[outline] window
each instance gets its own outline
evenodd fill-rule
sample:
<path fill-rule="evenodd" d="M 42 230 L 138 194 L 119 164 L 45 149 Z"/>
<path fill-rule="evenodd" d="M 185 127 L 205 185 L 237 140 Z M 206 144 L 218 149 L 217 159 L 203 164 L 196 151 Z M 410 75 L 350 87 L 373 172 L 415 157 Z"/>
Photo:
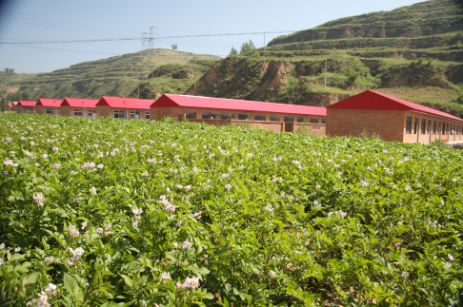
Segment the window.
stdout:
<path fill-rule="evenodd" d="M 74 116 L 83 116 L 83 111 L 80 109 L 75 109 L 73 112 Z"/>
<path fill-rule="evenodd" d="M 326 124 L 326 119 L 322 119 L 321 122 L 322 124 Z"/>
<path fill-rule="evenodd" d="M 446 133 L 446 123 L 442 123 L 442 134 L 445 135 Z"/>
<path fill-rule="evenodd" d="M 56 113 L 55 110 L 56 109 L 52 109 L 48 108 L 46 110 L 46 114 L 48 114 L 52 115 Z"/>
<path fill-rule="evenodd" d="M 116 109 L 113 113 L 113 117 L 116 118 L 126 118 L 126 116 L 125 111 L 117 110 Z"/>
<path fill-rule="evenodd" d="M 92 118 L 96 118 L 96 111 L 91 110 L 87 112 L 87 117 Z"/>
<path fill-rule="evenodd" d="M 433 134 L 437 134 L 438 126 L 436 121 L 433 121 Z"/>
<path fill-rule="evenodd" d="M 255 115 L 254 119 L 257 121 L 264 121 L 266 120 L 266 116 L 264 115 Z"/>
<path fill-rule="evenodd" d="M 30 108 L 24 108 L 24 113 L 25 113 L 29 114 L 34 113 L 34 109 Z"/>
<path fill-rule="evenodd" d="M 418 118 L 414 118 L 414 126 L 413 133 L 416 134 L 417 134 L 419 130 L 418 131 L 419 127 L 419 120 Z"/>
<path fill-rule="evenodd" d="M 427 123 L 427 133 L 430 134 L 431 134 L 431 120 L 428 120 Z"/>
<path fill-rule="evenodd" d="M 151 117 L 151 113 L 149 112 L 145 112 L 145 119 L 150 119 Z"/>
<path fill-rule="evenodd" d="M 129 114 L 129 118 L 132 119 L 139 119 L 140 117 L 140 112 L 136 111 L 130 111 Z"/>
<path fill-rule="evenodd" d="M 313 124 L 318 124 L 319 123 L 319 119 L 317 118 L 311 118 L 310 117 L 309 122 Z"/>
<path fill-rule="evenodd" d="M 270 121 L 275 121 L 276 122 L 280 121 L 280 118 L 277 116 L 270 116 Z"/>
<path fill-rule="evenodd" d="M 189 112 L 185 113 L 185 118 L 188 119 L 196 119 L 196 112 Z"/>
<path fill-rule="evenodd" d="M 232 119 L 234 118 L 234 114 L 228 113 L 224 114 L 219 114 L 218 117 L 220 119 L 226 120 L 228 119 Z"/>
<path fill-rule="evenodd" d="M 241 120 L 247 120 L 248 119 L 248 115 L 246 114 L 238 114 L 238 119 Z"/>
<path fill-rule="evenodd" d="M 285 122 L 294 122 L 294 118 L 289 116 L 285 116 L 284 119 Z"/>
<path fill-rule="evenodd" d="M 405 128 L 406 134 L 412 134 L 412 117 L 410 116 L 406 116 L 406 121 Z"/>
<path fill-rule="evenodd" d="M 422 117 L 421 122 L 421 134 L 426 134 L 426 119 L 423 119 Z"/>
<path fill-rule="evenodd" d="M 216 115 L 211 113 L 205 112 L 206 113 L 202 113 L 202 119 L 215 119 L 216 117 Z"/>
<path fill-rule="evenodd" d="M 297 120 L 297 122 L 304 122 L 304 117 L 298 117 Z"/>

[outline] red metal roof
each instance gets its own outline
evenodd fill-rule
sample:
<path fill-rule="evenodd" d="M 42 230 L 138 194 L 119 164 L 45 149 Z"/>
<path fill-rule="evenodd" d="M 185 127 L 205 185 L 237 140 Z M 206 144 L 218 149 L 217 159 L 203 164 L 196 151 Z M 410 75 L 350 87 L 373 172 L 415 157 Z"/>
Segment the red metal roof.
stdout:
<path fill-rule="evenodd" d="M 26 107 L 35 107 L 37 102 L 36 101 L 24 100 L 19 100 L 18 103 L 18 105 Z"/>
<path fill-rule="evenodd" d="M 182 95 L 168 94 L 164 94 L 154 103 L 153 103 L 151 107 L 177 107 L 196 108 L 222 110 L 260 112 L 285 114 L 300 115 L 319 116 L 323 117 L 326 116 L 326 108 L 322 107 L 307 106 L 290 104 L 265 102 L 233 99 L 207 97 L 201 96 Z"/>
<path fill-rule="evenodd" d="M 131 109 L 146 110 L 150 110 L 150 106 L 152 105 L 155 100 L 153 99 L 143 99 L 133 98 L 117 97 L 103 96 L 98 102 L 95 106 L 102 106 L 106 105 L 112 108 L 117 109 Z"/>
<path fill-rule="evenodd" d="M 97 104 L 99 100 L 98 99 L 78 98 L 72 98 L 66 97 L 62 102 L 61 106 L 68 106 L 74 108 L 78 108 L 95 109 Z"/>
<path fill-rule="evenodd" d="M 55 99 L 43 98 L 39 98 L 37 102 L 37 106 L 40 105 L 41 105 L 44 107 L 60 107 L 62 100 L 60 99 Z"/>
<path fill-rule="evenodd" d="M 441 111 L 415 103 L 389 95 L 373 90 L 368 90 L 361 93 L 329 106 L 326 108 L 335 109 L 366 109 L 389 110 L 411 110 L 420 112 L 457 121 L 463 121 L 463 119 L 457 117 L 442 111 Z"/>

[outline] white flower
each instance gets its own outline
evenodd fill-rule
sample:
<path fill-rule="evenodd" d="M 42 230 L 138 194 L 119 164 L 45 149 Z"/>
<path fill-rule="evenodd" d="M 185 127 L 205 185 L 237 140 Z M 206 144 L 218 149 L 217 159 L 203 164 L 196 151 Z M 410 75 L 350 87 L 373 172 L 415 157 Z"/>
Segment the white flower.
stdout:
<path fill-rule="evenodd" d="M 321 189 L 321 185 L 317 184 L 315 188 L 317 189 Z"/>
<path fill-rule="evenodd" d="M 188 185 L 184 187 L 185 191 L 188 192 L 191 190 L 192 186 L 193 185 Z"/>
<path fill-rule="evenodd" d="M 42 193 L 40 192 L 36 193 L 33 194 L 33 199 L 36 204 L 40 207 L 42 207 L 44 204 L 44 197 Z"/>
<path fill-rule="evenodd" d="M 456 260 L 455 259 L 455 257 L 451 254 L 449 254 L 447 255 L 449 260 L 452 261 Z"/>
<path fill-rule="evenodd" d="M 404 270 L 401 274 L 401 276 L 403 279 L 407 279 L 409 277 L 409 273 L 405 271 Z"/>
<path fill-rule="evenodd" d="M 171 279 L 171 274 L 168 272 L 163 272 L 161 275 L 161 279 L 162 281 L 166 281 Z"/>
<path fill-rule="evenodd" d="M 48 301 L 48 295 L 43 291 L 39 294 L 39 298 L 35 299 L 32 300 L 27 303 L 26 306 L 32 306 L 43 307 L 47 307 L 51 306 Z"/>
<path fill-rule="evenodd" d="M 144 177 L 148 177 L 149 175 L 147 171 L 143 171 L 145 172 L 141 173 L 141 176 Z"/>
<path fill-rule="evenodd" d="M 67 259 L 67 263 L 70 265 L 72 265 L 76 262 L 80 260 L 84 253 L 85 252 L 83 248 L 79 247 L 75 249 L 69 248 L 68 251 L 70 252 L 71 256 L 71 258 Z"/>
<path fill-rule="evenodd" d="M 136 208 L 132 209 L 132 211 L 133 215 L 138 216 L 139 216 L 143 213 L 143 209 L 141 208 Z"/>
<path fill-rule="evenodd" d="M 14 252 L 17 253 L 19 253 L 21 251 L 21 247 L 16 247 L 15 249 L 14 247 Z"/>
<path fill-rule="evenodd" d="M 97 227 L 99 228 L 95 228 L 97 229 L 95 230 L 97 234 L 103 234 L 104 233 L 104 229 L 101 227 Z"/>
<path fill-rule="evenodd" d="M 5 262 L 3 257 L 0 257 L 0 266 L 4 264 Z"/>
<path fill-rule="evenodd" d="M 231 191 L 232 185 L 230 184 L 226 184 L 225 187 L 225 189 L 229 191 L 230 189 Z"/>
<path fill-rule="evenodd" d="M 317 208 L 321 208 L 321 203 L 319 201 L 315 200 L 313 202 L 314 207 Z"/>
<path fill-rule="evenodd" d="M 47 264 L 53 263 L 55 260 L 56 259 L 52 256 L 48 256 L 44 258 L 44 262 Z"/>
<path fill-rule="evenodd" d="M 226 179 L 230 178 L 230 174 L 228 173 L 223 173 L 221 176 L 222 179 Z"/>
<path fill-rule="evenodd" d="M 13 161 L 9 159 L 5 159 L 4 162 L 4 166 L 7 167 L 9 166 L 16 167 L 18 166 L 18 164 L 13 162 Z"/>
<path fill-rule="evenodd" d="M 187 240 L 185 240 L 182 244 L 182 249 L 190 249 L 193 245 L 192 243 Z"/>
<path fill-rule="evenodd" d="M 164 206 L 165 210 L 172 213 L 175 212 L 176 208 L 177 207 L 170 203 L 165 195 L 161 195 L 160 197 L 160 201 Z"/>
<path fill-rule="evenodd" d="M 44 159 L 48 159 L 48 155 L 47 154 L 43 154 L 42 157 Z"/>
<path fill-rule="evenodd" d="M 273 279 L 276 278 L 277 275 L 276 272 L 275 272 L 272 270 L 271 269 L 268 273 L 269 277 Z"/>
<path fill-rule="evenodd" d="M 3 243 L 1 243 L 0 246 L 0 250 L 4 249 L 5 248 L 5 244 Z"/>
<path fill-rule="evenodd" d="M 272 212 L 274 211 L 274 207 L 270 204 L 268 204 L 265 208 L 267 211 Z"/>
<path fill-rule="evenodd" d="M 407 185 L 405 188 L 405 191 L 410 191 L 411 189 L 411 187 Z"/>
<path fill-rule="evenodd" d="M 54 296 L 56 294 L 57 286 L 55 284 L 51 283 L 50 282 L 44 290 L 46 294 L 50 296 Z"/>
<path fill-rule="evenodd" d="M 192 168 L 192 172 L 194 173 L 198 173 L 199 171 L 199 170 L 196 166 Z"/>
<path fill-rule="evenodd" d="M 96 168 L 96 164 L 93 162 L 85 162 L 82 166 L 83 169 L 94 169 Z"/>
<path fill-rule="evenodd" d="M 59 163 L 54 163 L 52 166 L 53 169 L 59 169 L 61 166 L 61 164 Z"/>
<path fill-rule="evenodd" d="M 85 221 L 81 223 L 81 229 L 84 230 L 87 226 L 88 222 L 86 221 Z"/>
<path fill-rule="evenodd" d="M 176 287 L 180 289 L 197 288 L 199 287 L 199 277 L 192 277 L 194 278 L 187 277 L 183 283 L 178 282 L 176 283 Z"/>
<path fill-rule="evenodd" d="M 89 189 L 89 193 L 92 195 L 97 195 L 97 189 L 94 187 L 92 187 Z"/>
<path fill-rule="evenodd" d="M 74 225 L 69 225 L 68 228 L 68 230 L 70 237 L 74 238 L 79 236 L 80 234 L 80 233 L 76 226 Z"/>
<path fill-rule="evenodd" d="M 281 155 L 279 156 L 274 156 L 272 159 L 272 161 L 278 162 L 276 161 L 282 161 L 283 157 Z"/>
<path fill-rule="evenodd" d="M 202 217 L 202 213 L 200 212 L 195 212 L 193 215 L 194 218 L 198 220 L 200 220 Z"/>
<path fill-rule="evenodd" d="M 52 151 L 56 153 L 57 152 L 59 151 L 59 148 L 55 146 L 53 146 L 52 149 Z"/>
<path fill-rule="evenodd" d="M 362 179 L 360 183 L 362 187 L 368 187 L 369 185 L 369 183 L 367 181 L 363 180 Z"/>
<path fill-rule="evenodd" d="M 254 156 L 254 154 L 252 153 L 247 153 L 246 157 L 247 155 L 247 158 L 253 158 Z"/>
<path fill-rule="evenodd" d="M 292 163 L 296 165 L 296 166 L 300 171 L 302 168 L 302 164 L 301 162 L 297 160 L 293 160 Z"/>
<path fill-rule="evenodd" d="M 100 163 L 100 165 L 99 163 L 96 167 L 100 170 L 102 170 L 104 167 L 104 165 Z"/>

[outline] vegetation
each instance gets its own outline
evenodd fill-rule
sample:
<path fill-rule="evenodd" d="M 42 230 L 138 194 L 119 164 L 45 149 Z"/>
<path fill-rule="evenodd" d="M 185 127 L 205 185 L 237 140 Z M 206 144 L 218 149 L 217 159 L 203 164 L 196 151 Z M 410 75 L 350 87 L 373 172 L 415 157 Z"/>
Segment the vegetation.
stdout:
<path fill-rule="evenodd" d="M 461 152 L 443 147 L 384 143 L 376 139 L 314 138 L 300 134 L 281 134 L 236 127 L 219 127 L 190 123 L 101 119 L 94 120 L 4 113 L 0 115 L 0 158 L 2 171 L 0 178 L 0 300 L 6 305 L 44 304 L 84 306 L 91 305 L 235 305 L 382 305 L 445 306 L 462 304 L 463 289 L 462 226 L 463 160 Z"/>
<path fill-rule="evenodd" d="M 61 69 L 50 73 L 31 75 L 18 79 L 5 79 L 5 86 L 2 96 L 7 100 L 16 100 L 20 98 L 35 99 L 42 97 L 85 97 L 96 98 L 106 95 L 129 96 L 137 97 L 138 89 L 141 83 L 147 86 L 148 90 L 154 94 L 159 94 L 158 90 L 164 90 L 163 85 L 158 85 L 156 80 L 148 76 L 160 66 L 172 64 L 179 65 L 185 65 L 185 69 L 192 69 L 195 73 L 190 75 L 180 87 L 181 94 L 193 83 L 219 58 L 214 56 L 206 55 L 200 55 L 166 49 L 153 49 L 131 54 L 127 54 L 102 60 L 77 64 L 65 69 Z M 173 87 L 166 90 L 174 89 Z"/>

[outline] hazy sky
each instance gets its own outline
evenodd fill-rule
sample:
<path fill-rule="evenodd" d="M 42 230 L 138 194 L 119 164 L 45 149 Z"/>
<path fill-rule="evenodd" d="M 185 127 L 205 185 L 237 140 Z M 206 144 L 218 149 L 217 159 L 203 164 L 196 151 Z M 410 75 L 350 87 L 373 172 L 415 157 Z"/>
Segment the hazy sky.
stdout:
<path fill-rule="evenodd" d="M 0 71 L 4 68 L 14 68 L 16 72 L 47 72 L 85 61 L 100 59 L 116 55 L 140 51 L 143 46 L 139 38 L 153 26 L 154 35 L 159 37 L 168 36 L 224 33 L 293 31 L 307 29 L 337 18 L 377 11 L 387 10 L 423 1 L 415 0 L 316 0 L 235 0 L 231 1 L 219 0 L 167 0 L 163 1 L 147 0 L 18 0 L 4 1 L 0 0 L 0 58 Z M 178 44 L 178 50 L 226 56 L 232 46 L 239 49 L 243 42 L 252 39 L 258 48 L 264 45 L 264 35 L 241 35 L 200 38 L 157 39 L 153 42 L 155 48 L 170 48 L 172 44 Z M 62 43 L 31 45 L 8 45 L 2 43 L 16 41 L 24 42 L 103 39 L 132 38 L 136 40 L 109 42 L 81 43 Z M 280 34 L 266 34 L 266 42 L 275 37 Z"/>

